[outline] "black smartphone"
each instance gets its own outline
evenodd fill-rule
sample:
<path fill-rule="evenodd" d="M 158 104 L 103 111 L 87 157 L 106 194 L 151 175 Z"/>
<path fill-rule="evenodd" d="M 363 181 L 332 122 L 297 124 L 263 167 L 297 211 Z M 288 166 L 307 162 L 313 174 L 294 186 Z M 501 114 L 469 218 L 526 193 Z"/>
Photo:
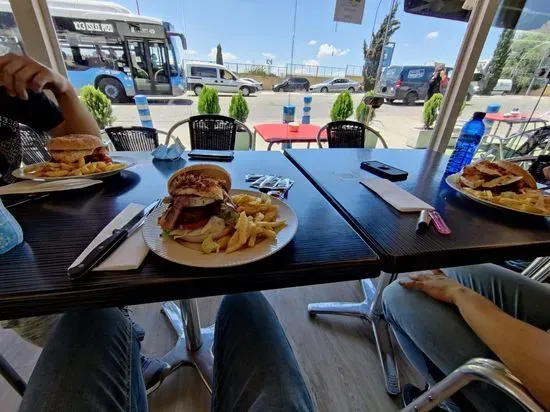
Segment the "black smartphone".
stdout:
<path fill-rule="evenodd" d="M 234 158 L 234 151 L 210 150 L 206 150 L 194 149 L 189 152 L 188 158 L 192 160 L 205 160 L 228 161 L 232 161 Z"/>
<path fill-rule="evenodd" d="M 387 179 L 391 181 L 399 181 L 406 180 L 408 176 L 408 172 L 394 167 L 378 161 L 366 161 L 361 163 L 361 168 L 367 171 L 383 178 Z"/>

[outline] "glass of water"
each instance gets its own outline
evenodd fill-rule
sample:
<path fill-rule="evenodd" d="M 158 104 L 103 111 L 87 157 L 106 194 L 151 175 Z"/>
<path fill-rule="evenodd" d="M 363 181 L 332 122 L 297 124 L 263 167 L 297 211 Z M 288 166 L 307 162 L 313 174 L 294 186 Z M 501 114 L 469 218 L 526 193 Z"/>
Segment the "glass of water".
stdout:
<path fill-rule="evenodd" d="M 0 254 L 6 253 L 14 247 L 23 242 L 23 233 L 21 227 L 12 215 L 8 211 L 4 206 L 0 199 Z"/>

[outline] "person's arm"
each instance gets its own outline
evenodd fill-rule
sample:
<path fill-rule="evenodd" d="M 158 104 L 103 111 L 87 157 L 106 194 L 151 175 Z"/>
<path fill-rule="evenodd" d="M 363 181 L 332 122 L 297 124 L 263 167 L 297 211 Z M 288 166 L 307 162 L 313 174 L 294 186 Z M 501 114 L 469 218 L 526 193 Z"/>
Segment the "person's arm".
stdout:
<path fill-rule="evenodd" d="M 88 134 L 99 136 L 99 129 L 93 117 L 79 99 L 75 91 L 66 78 L 54 72 L 31 58 L 10 53 L 0 57 L 0 82 L 11 96 L 24 100 L 29 100 L 28 90 L 38 93 L 49 89 L 55 96 L 64 120 L 50 130 L 43 130 L 54 136 L 73 134 Z"/>
<path fill-rule="evenodd" d="M 546 409 L 550 409 L 550 334 L 533 326 L 508 315 L 486 298 L 448 278 L 441 273 L 431 275 L 410 275 L 411 280 L 404 280 L 399 283 L 406 288 L 420 290 L 435 299 L 456 305 L 464 319 L 477 335 L 502 361 L 514 375 L 518 377 L 530 392 Z"/>

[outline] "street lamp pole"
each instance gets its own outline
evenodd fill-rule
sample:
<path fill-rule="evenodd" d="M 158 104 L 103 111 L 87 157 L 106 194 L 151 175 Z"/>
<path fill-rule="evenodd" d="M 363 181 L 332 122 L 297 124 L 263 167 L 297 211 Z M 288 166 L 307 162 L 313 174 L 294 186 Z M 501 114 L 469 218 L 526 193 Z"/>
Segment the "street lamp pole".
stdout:
<path fill-rule="evenodd" d="M 140 15 L 140 13 L 139 0 L 136 0 L 137 14 Z"/>

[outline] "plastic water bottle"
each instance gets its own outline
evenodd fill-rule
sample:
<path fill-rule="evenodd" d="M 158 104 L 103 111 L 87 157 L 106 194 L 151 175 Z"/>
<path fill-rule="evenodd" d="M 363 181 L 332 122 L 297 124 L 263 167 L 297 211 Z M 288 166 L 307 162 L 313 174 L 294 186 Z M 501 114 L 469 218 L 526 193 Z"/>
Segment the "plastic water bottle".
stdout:
<path fill-rule="evenodd" d="M 12 215 L 8 211 L 4 206 L 0 199 L 0 254 L 6 253 L 14 247 L 21 243 L 23 240 L 23 233 L 21 227 Z"/>
<path fill-rule="evenodd" d="M 447 175 L 460 172 L 462 168 L 470 163 L 485 132 L 485 127 L 483 120 L 485 116 L 485 112 L 475 112 L 472 119 L 466 123 L 462 129 L 454 150 L 448 163 L 445 173 Z"/>

